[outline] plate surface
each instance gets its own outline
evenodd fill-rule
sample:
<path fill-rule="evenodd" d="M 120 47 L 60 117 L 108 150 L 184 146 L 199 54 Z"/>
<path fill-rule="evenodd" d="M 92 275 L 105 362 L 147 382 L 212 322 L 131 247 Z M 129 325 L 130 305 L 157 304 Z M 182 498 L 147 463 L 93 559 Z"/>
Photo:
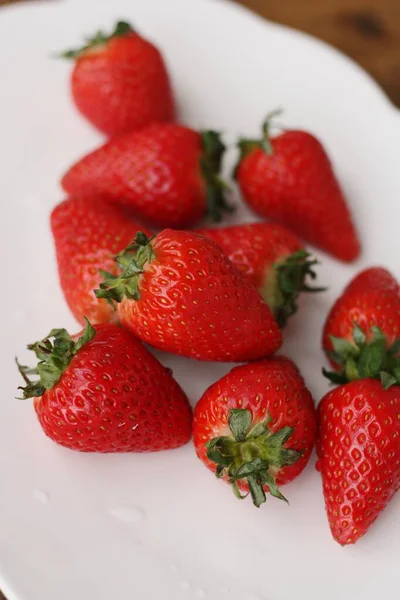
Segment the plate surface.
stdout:
<path fill-rule="evenodd" d="M 297 361 L 317 401 L 328 388 L 319 371 L 323 361 L 320 345 L 321 326 L 329 306 L 349 277 L 364 265 L 383 264 L 400 277 L 398 232 L 400 187 L 398 157 L 400 118 L 376 84 L 358 67 L 337 52 L 307 36 L 266 22 L 236 6 L 221 0 L 70 0 L 13 7 L 0 11 L 0 79 L 1 83 L 0 144 L 2 217 L 1 254 L 3 258 L 1 306 L 2 322 L 2 400 L 0 406 L 0 586 L 11 600 L 197 599 L 220 600 L 373 600 L 391 595 L 400 586 L 400 496 L 394 500 L 371 531 L 357 546 L 342 549 L 331 540 L 323 504 L 320 481 L 313 460 L 302 477 L 285 489 L 291 507 L 272 499 L 258 512 L 248 502 L 238 503 L 227 486 L 218 483 L 196 459 L 192 446 L 155 455 L 85 456 L 57 447 L 42 434 L 30 403 L 13 401 L 19 380 L 13 361 L 14 354 L 26 360 L 25 343 L 41 337 L 55 325 L 77 330 L 60 292 L 48 221 L 50 209 L 63 197 L 57 180 L 69 164 L 103 139 L 76 114 L 68 95 L 69 64 L 51 58 L 51 53 L 79 43 L 83 35 L 101 27 L 109 28 L 116 18 L 127 18 L 162 47 L 170 67 L 183 121 L 193 126 L 223 129 L 228 141 L 243 133 L 255 135 L 265 112 L 279 105 L 286 109 L 285 124 L 312 130 L 325 142 L 351 203 L 365 248 L 360 263 L 347 267 L 321 254 L 320 282 L 330 284 L 329 293 L 302 299 L 302 309 L 286 331 L 285 352 Z M 172 368 L 194 404 L 204 389 L 229 369 L 229 365 L 200 364 L 164 355 L 160 358 Z M 253 220 L 242 204 L 234 219 Z"/>

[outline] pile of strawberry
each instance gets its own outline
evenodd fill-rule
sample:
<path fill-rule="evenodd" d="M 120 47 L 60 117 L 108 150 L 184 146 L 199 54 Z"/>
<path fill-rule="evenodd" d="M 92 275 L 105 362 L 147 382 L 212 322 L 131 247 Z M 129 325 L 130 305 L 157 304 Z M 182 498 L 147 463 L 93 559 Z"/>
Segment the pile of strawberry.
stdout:
<path fill-rule="evenodd" d="M 245 202 L 257 213 L 270 221 L 217 228 L 189 230 L 208 214 L 217 221 L 232 208 L 226 199 L 228 185 L 220 178 L 224 147 L 216 131 L 199 132 L 174 122 L 175 106 L 166 67 L 158 49 L 121 21 L 109 37 L 100 32 L 81 49 L 65 53 L 75 60 L 71 83 L 73 100 L 83 116 L 111 138 L 107 143 L 78 161 L 61 179 L 68 197 L 53 210 L 51 219 L 61 286 L 71 311 L 85 329 L 73 337 L 64 329 L 54 329 L 42 340 L 28 346 L 39 360 L 35 369 L 18 365 L 25 382 L 23 398 L 34 397 L 35 409 L 44 432 L 56 442 L 73 450 L 102 452 L 155 451 L 176 448 L 188 442 L 193 434 L 197 456 L 242 499 L 249 493 L 256 507 L 265 502 L 267 493 L 285 500 L 280 488 L 302 473 L 316 444 L 329 522 L 334 538 L 343 545 L 355 542 L 364 534 L 400 486 L 400 286 L 384 268 L 368 268 L 353 279 L 327 316 L 322 343 L 333 370 L 325 373 L 336 386 L 321 401 L 317 410 L 296 364 L 284 356 L 274 356 L 282 344 L 282 327 L 296 311 L 300 292 L 322 290 L 311 286 L 316 260 L 305 250 L 303 239 L 346 262 L 359 256 L 360 246 L 347 204 L 322 144 L 307 132 L 289 130 L 270 136 L 272 114 L 264 124 L 260 139 L 241 139 L 235 177 Z M 171 374 L 142 343 L 157 349 L 203 361 L 243 362 L 206 390 L 192 413 L 187 397 Z"/>

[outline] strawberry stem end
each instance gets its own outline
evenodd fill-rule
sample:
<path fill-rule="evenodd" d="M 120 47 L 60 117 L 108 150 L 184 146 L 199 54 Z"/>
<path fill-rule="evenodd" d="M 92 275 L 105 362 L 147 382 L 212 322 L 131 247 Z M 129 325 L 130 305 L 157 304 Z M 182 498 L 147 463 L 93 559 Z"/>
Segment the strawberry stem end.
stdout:
<path fill-rule="evenodd" d="M 96 336 L 96 331 L 85 316 L 85 327 L 80 337 L 75 341 L 65 329 L 54 329 L 43 339 L 32 344 L 28 345 L 28 349 L 34 352 L 39 361 L 36 367 L 32 368 L 21 365 L 16 358 L 17 367 L 26 385 L 18 387 L 23 391 L 23 397 L 17 399 L 24 399 L 42 396 L 45 391 L 53 388 L 57 383 L 73 358 L 83 346 L 92 340 Z M 31 380 L 30 375 L 36 375 L 39 379 Z"/>
<path fill-rule="evenodd" d="M 228 204 L 226 200 L 226 195 L 229 190 L 229 186 L 221 177 L 222 159 L 226 148 L 222 142 L 219 133 L 211 130 L 201 132 L 201 137 L 203 150 L 203 154 L 200 160 L 200 168 L 206 187 L 206 201 L 208 214 L 214 222 L 221 222 L 223 212 L 233 212 L 234 207 Z"/>
<path fill-rule="evenodd" d="M 105 271 L 100 271 L 104 279 L 99 288 L 94 290 L 96 298 L 105 299 L 113 308 L 125 298 L 136 300 L 140 300 L 139 281 L 139 276 L 144 273 L 144 266 L 155 258 L 155 254 L 151 242 L 153 238 L 149 238 L 142 232 L 138 232 L 134 241 L 115 257 L 115 261 L 120 271 L 119 276 Z"/>
<path fill-rule="evenodd" d="M 110 40 L 117 37 L 123 37 L 134 32 L 134 30 L 128 22 L 124 21 L 118 21 L 115 26 L 114 31 L 110 34 L 105 34 L 101 29 L 93 36 L 85 38 L 85 43 L 82 47 L 65 51 L 59 54 L 58 57 L 68 59 L 76 59 L 82 56 L 87 52 L 89 52 L 97 47 L 103 46 Z"/>
<path fill-rule="evenodd" d="M 252 425 L 252 413 L 246 409 L 232 409 L 229 414 L 228 423 L 232 436 L 221 436 L 210 440 L 207 445 L 207 458 L 216 464 L 216 476 L 220 478 L 225 477 L 232 487 L 234 493 L 240 499 L 244 499 L 247 495 L 241 495 L 239 483 L 246 482 L 254 505 L 258 507 L 266 501 L 266 489 L 276 498 L 287 501 L 280 491 L 275 480 L 276 472 L 285 466 L 294 464 L 301 456 L 301 452 L 284 446 L 293 433 L 293 428 L 285 427 L 273 434 L 268 427 L 270 419 Z"/>
<path fill-rule="evenodd" d="M 355 323 L 352 341 L 334 336 L 329 336 L 334 350 L 326 352 L 327 356 L 339 367 L 337 371 L 328 371 L 323 368 L 323 374 L 334 384 L 344 384 L 357 379 L 371 378 L 380 380 L 383 388 L 387 389 L 394 385 L 400 385 L 400 337 L 388 347 L 387 340 L 381 329 L 377 327 L 371 327 L 372 337 L 368 340 L 367 333 Z"/>

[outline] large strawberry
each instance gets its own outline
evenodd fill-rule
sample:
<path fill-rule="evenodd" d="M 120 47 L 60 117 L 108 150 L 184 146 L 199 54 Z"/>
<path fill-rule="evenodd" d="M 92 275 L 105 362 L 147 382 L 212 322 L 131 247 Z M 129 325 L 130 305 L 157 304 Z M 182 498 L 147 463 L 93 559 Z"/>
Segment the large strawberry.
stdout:
<path fill-rule="evenodd" d="M 51 226 L 55 244 L 60 282 L 66 301 L 77 320 L 83 324 L 85 315 L 93 324 L 111 321 L 116 312 L 103 300 L 96 298 L 93 291 L 102 280 L 100 269 L 117 273 L 117 267 L 113 259 L 135 236 L 138 230 L 149 232 L 136 222 L 129 219 L 116 208 L 97 199 L 71 198 L 62 202 L 53 209 L 51 216 Z"/>
<path fill-rule="evenodd" d="M 354 326 L 357 325 L 365 332 L 368 341 L 373 334 L 374 328 L 378 327 L 382 330 L 388 346 L 394 343 L 400 333 L 400 287 L 395 279 L 387 270 L 380 267 L 372 267 L 361 272 L 349 283 L 330 311 L 325 324 L 323 334 L 323 348 L 337 369 L 341 369 L 340 357 L 335 350 L 339 351 L 343 357 L 343 353 L 350 355 L 357 351 L 357 340 L 353 341 Z"/>
<path fill-rule="evenodd" d="M 282 226 L 272 223 L 253 223 L 228 227 L 204 229 L 199 232 L 214 240 L 224 251 L 233 263 L 251 282 L 258 290 L 270 307 L 280 326 L 284 326 L 288 318 L 297 311 L 297 300 L 301 291 L 321 291 L 325 288 L 310 287 L 306 282 L 307 278 L 314 279 L 316 275 L 312 267 L 318 262 L 308 254 L 299 238 Z"/>
<path fill-rule="evenodd" d="M 337 387 L 323 398 L 319 406 L 319 435 L 317 450 L 319 458 L 317 468 L 321 473 L 328 518 L 333 536 L 342 545 L 356 542 L 369 528 L 386 506 L 400 485 L 400 359 L 398 355 L 400 339 L 387 351 L 387 342 L 379 329 L 375 329 L 373 338 L 368 344 L 364 332 L 357 327 L 354 335 L 359 345 L 359 353 L 349 357 L 344 350 L 343 363 L 345 367 L 341 373 L 326 373 L 335 382 L 353 381 Z"/>
<path fill-rule="evenodd" d="M 113 32 L 108 35 L 99 30 L 93 38 L 88 38 L 86 44 L 81 48 L 63 53 L 63 57 L 75 60 L 71 81 L 72 97 L 79 111 L 96 127 L 108 135 L 113 136 L 140 128 L 153 122 L 173 120 L 174 114 L 174 104 L 167 71 L 162 56 L 156 47 L 136 32 L 125 22 L 118 22 Z"/>
<path fill-rule="evenodd" d="M 34 351 L 39 361 L 36 369 L 18 365 L 26 384 L 23 390 L 23 398 L 34 397 L 35 409 L 43 430 L 52 440 L 71 449 L 89 452 L 155 451 L 179 447 L 191 438 L 191 410 L 184 393 L 170 373 L 130 332 L 112 324 L 101 325 L 94 328 L 87 321 L 84 331 L 78 336 L 71 337 L 65 329 L 55 329 L 44 339 L 27 347 Z M 35 382 L 29 379 L 34 373 L 39 377 Z"/>
<path fill-rule="evenodd" d="M 284 499 L 278 487 L 295 479 L 304 469 L 309 459 L 316 438 L 316 416 L 312 398 L 297 368 L 292 361 L 284 357 L 275 357 L 270 359 L 237 367 L 207 389 L 195 408 L 193 427 L 194 443 L 198 457 L 219 477 L 231 484 L 236 495 L 241 497 L 241 491 L 249 492 L 256 507 L 266 501 L 265 492 L 269 492 L 274 496 Z"/>
<path fill-rule="evenodd" d="M 143 234 L 137 234 L 135 243 L 117 257 L 117 263 L 121 270 L 120 276 L 104 273 L 105 281 L 96 292 L 97 296 L 116 303 L 120 321 L 142 340 L 160 349 L 201 360 L 228 361 L 254 360 L 274 353 L 282 344 L 282 336 L 270 310 L 253 286 L 241 275 L 216 243 L 199 234 L 192 232 L 164 230 L 151 241 Z"/>
<path fill-rule="evenodd" d="M 78 161 L 63 177 L 62 184 L 65 190 L 72 195 L 99 196 L 116 203 L 123 204 L 133 209 L 137 216 L 157 226 L 164 227 L 184 228 L 194 224 L 208 212 L 216 220 L 220 219 L 221 211 L 228 208 L 224 200 L 225 185 L 221 180 L 219 175 L 224 148 L 217 133 L 210 131 L 201 133 L 177 124 L 155 124 L 141 130 L 118 137 Z"/>
<path fill-rule="evenodd" d="M 237 180 L 245 200 L 258 214 L 277 221 L 291 229 L 306 240 L 344 261 L 352 261 L 359 255 L 360 247 L 358 239 L 345 198 L 333 171 L 330 161 L 321 143 L 313 136 L 305 131 L 287 130 L 275 137 L 269 138 L 270 119 L 266 119 L 261 139 L 242 139 L 239 143 L 241 154 L 236 171 Z"/>

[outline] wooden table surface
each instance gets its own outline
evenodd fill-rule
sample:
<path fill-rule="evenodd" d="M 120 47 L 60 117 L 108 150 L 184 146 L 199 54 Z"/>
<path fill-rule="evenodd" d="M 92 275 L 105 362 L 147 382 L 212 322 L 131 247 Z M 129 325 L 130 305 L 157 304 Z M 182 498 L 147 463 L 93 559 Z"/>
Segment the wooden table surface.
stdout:
<path fill-rule="evenodd" d="M 312 34 L 332 44 L 353 58 L 375 77 L 395 104 L 400 107 L 400 0 L 236 0 L 240 3 L 257 12 L 268 19 L 294 27 Z M 16 0 L 0 0 L 0 5 L 4 5 Z M 5 600 L 3 596 L 0 591 L 0 600 Z"/>

